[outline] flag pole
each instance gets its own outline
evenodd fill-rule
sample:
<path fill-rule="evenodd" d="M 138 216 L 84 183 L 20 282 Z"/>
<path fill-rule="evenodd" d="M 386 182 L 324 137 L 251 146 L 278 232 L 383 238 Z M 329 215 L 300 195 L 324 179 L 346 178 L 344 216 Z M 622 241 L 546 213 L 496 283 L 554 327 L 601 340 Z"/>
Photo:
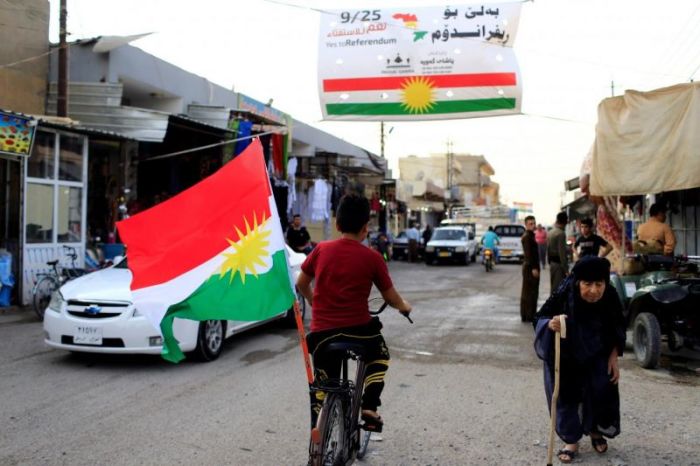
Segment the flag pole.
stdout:
<path fill-rule="evenodd" d="M 308 349 L 302 316 L 298 300 L 295 299 L 294 304 L 294 312 L 302 353 L 306 370 L 307 380 L 310 386 L 314 381 L 310 357 Z"/>

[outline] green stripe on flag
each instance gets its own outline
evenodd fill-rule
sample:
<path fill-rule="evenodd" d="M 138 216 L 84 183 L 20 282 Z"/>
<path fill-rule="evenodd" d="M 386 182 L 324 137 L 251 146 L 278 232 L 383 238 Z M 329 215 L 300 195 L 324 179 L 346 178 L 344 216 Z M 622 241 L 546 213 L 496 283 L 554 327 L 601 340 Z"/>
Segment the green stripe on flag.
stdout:
<path fill-rule="evenodd" d="M 240 274 L 236 273 L 234 279 L 230 282 L 230 271 L 220 278 L 218 274 L 212 276 L 185 300 L 170 307 L 161 322 L 161 329 L 163 336 L 163 345 L 162 358 L 172 362 L 178 362 L 185 358 L 173 333 L 173 321 L 175 317 L 200 321 L 209 320 L 223 320 L 256 321 L 268 319 L 291 307 L 295 298 L 291 286 L 284 249 L 273 254 L 271 270 L 258 276 L 248 275 L 244 284 L 241 279 Z"/>
<path fill-rule="evenodd" d="M 375 103 L 340 103 L 326 104 L 327 115 L 415 115 L 456 113 L 485 111 L 507 109 L 514 109 L 516 106 L 516 98 L 494 98 L 492 99 L 481 99 L 450 101 L 437 101 L 428 109 L 424 111 L 410 111 L 405 104 L 399 102 L 385 103 L 387 102 Z"/>

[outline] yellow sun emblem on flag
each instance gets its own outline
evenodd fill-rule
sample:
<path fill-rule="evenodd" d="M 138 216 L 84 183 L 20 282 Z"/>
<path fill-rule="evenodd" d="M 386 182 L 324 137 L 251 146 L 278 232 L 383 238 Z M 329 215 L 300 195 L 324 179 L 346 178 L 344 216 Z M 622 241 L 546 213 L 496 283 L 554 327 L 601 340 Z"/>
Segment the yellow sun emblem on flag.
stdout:
<path fill-rule="evenodd" d="M 402 83 L 402 106 L 411 113 L 424 113 L 428 111 L 435 105 L 434 94 L 434 89 L 432 80 L 422 77 L 413 77 L 406 80 Z"/>
<path fill-rule="evenodd" d="M 223 253 L 226 258 L 220 269 L 220 279 L 230 272 L 229 282 L 232 283 L 237 273 L 240 274 L 241 280 L 245 284 L 246 274 L 248 271 L 257 278 L 256 265 L 265 266 L 264 257 L 268 256 L 267 248 L 270 244 L 269 237 L 271 233 L 269 230 L 263 231 L 266 221 L 264 214 L 260 224 L 258 224 L 256 215 L 254 214 L 253 228 L 244 217 L 246 231 L 244 235 L 236 226 L 235 229 L 239 239 L 237 243 L 227 237 L 228 244 L 235 249 L 233 253 Z"/>

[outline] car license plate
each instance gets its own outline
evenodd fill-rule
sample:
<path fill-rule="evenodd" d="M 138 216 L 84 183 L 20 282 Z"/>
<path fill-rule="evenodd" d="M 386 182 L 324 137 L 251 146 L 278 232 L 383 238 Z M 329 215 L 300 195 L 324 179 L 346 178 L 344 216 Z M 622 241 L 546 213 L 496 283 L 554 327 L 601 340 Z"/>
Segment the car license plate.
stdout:
<path fill-rule="evenodd" d="M 75 331 L 73 341 L 76 344 L 98 345 L 102 345 L 102 340 L 103 340 L 101 327 L 83 326 L 78 326 Z"/>
<path fill-rule="evenodd" d="M 451 253 L 447 251 L 441 251 L 443 252 L 439 252 L 438 255 L 440 257 L 450 257 L 451 255 Z"/>
<path fill-rule="evenodd" d="M 512 251 L 513 250 L 505 249 L 501 251 L 501 254 L 504 255 L 511 255 Z"/>

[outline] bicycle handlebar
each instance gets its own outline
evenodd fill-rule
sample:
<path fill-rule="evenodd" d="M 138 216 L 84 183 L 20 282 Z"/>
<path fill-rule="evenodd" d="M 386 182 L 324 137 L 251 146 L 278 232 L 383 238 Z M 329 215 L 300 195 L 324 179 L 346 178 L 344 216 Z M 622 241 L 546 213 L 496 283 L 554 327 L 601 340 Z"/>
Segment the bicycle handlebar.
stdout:
<path fill-rule="evenodd" d="M 370 315 L 376 316 L 380 314 L 388 307 L 389 303 L 385 301 L 379 309 L 380 310 L 374 311 L 370 311 Z M 399 311 L 402 316 L 403 316 L 412 324 L 414 323 L 410 316 L 409 317 L 410 312 L 406 311 Z"/>

